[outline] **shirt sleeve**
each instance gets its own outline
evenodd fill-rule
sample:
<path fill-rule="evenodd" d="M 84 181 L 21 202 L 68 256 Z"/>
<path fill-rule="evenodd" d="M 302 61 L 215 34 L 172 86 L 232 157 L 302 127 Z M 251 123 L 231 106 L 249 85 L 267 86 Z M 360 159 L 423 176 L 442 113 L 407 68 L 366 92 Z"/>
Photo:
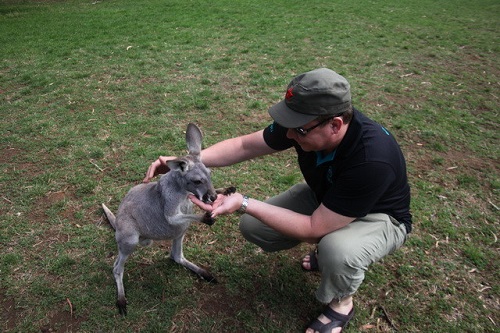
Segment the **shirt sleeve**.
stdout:
<path fill-rule="evenodd" d="M 281 126 L 275 122 L 270 125 L 264 129 L 264 139 L 267 145 L 271 148 L 278 151 L 287 149 L 292 147 L 294 140 L 287 138 L 286 134 L 288 129 Z"/>
<path fill-rule="evenodd" d="M 333 186 L 328 190 L 323 199 L 323 203 L 326 207 L 339 214 L 351 217 L 361 217 L 366 215 L 371 212 L 375 205 L 387 190 L 393 182 L 395 178 L 395 174 L 392 168 L 389 164 L 382 162 L 366 162 L 350 168 L 339 174 L 334 181 Z"/>

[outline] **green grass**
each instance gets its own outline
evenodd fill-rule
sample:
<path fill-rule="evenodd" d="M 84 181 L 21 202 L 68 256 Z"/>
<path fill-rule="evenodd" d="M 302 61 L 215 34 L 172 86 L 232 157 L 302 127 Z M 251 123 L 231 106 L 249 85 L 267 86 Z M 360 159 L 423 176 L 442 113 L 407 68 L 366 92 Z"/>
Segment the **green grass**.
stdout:
<path fill-rule="evenodd" d="M 120 318 L 115 307 L 115 284 L 110 270 L 117 252 L 113 234 L 102 215 L 99 203 L 106 202 L 114 209 L 131 186 L 140 182 L 150 162 L 160 155 L 182 155 L 186 149 L 183 134 L 188 122 L 198 123 L 205 135 L 204 145 L 263 128 L 271 121 L 266 109 L 282 98 L 286 85 L 295 75 L 324 65 L 344 75 L 350 80 L 355 106 L 390 129 L 397 137 L 407 158 L 413 200 L 414 232 L 404 247 L 370 269 L 355 299 L 357 315 L 346 332 L 495 332 L 499 324 L 499 148 L 499 28 L 500 4 L 496 1 L 363 1 L 163 0 L 56 1 L 3 0 L 0 4 L 0 163 L 2 170 L 0 177 L 0 330 L 6 332 L 297 332 L 323 309 L 313 297 L 320 276 L 301 272 L 299 258 L 310 250 L 306 245 L 279 254 L 265 254 L 244 240 L 239 233 L 236 216 L 220 218 L 214 226 L 192 225 L 185 243 L 185 256 L 210 269 L 220 281 L 217 285 L 205 283 L 168 260 L 169 241 L 138 250 L 126 265 L 125 286 L 130 304 L 128 317 Z M 236 185 L 239 190 L 262 200 L 302 180 L 291 152 L 212 171 L 216 186 Z"/>

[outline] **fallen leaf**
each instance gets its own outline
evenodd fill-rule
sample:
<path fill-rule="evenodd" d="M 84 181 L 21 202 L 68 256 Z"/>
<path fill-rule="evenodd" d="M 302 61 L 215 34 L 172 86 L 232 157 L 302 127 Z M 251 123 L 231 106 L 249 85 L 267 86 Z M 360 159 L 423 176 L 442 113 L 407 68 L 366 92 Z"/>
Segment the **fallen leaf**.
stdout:
<path fill-rule="evenodd" d="M 363 331 L 365 331 L 375 328 L 376 326 L 372 324 L 364 324 L 366 325 L 362 325 L 360 329 Z"/>

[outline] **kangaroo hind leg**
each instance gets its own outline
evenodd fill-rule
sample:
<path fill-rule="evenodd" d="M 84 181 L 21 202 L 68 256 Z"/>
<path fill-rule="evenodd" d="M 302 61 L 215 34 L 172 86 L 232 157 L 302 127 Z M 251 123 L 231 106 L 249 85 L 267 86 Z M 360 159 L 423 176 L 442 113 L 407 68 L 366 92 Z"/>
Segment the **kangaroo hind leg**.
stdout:
<path fill-rule="evenodd" d="M 117 239 L 119 253 L 117 258 L 114 263 L 113 272 L 117 288 L 117 300 L 116 304 L 118 308 L 120 314 L 124 316 L 127 314 L 127 301 L 125 296 L 125 292 L 123 283 L 124 265 L 128 258 L 134 251 L 136 247 L 139 242 L 139 237 L 135 235 L 125 238 L 121 238 Z"/>
<path fill-rule="evenodd" d="M 215 277 L 206 270 L 202 268 L 191 262 L 184 257 L 182 248 L 183 244 L 184 235 L 183 235 L 173 240 L 172 245 L 172 250 L 170 256 L 171 259 L 177 263 L 185 267 L 193 272 L 205 280 L 209 282 L 217 283 L 217 281 Z"/>

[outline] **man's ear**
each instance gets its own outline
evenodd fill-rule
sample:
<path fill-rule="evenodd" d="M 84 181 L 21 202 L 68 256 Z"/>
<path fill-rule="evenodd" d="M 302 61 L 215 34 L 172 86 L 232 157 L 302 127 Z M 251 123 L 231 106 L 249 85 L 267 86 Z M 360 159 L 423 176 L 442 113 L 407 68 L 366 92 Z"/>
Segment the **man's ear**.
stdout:
<path fill-rule="evenodd" d="M 340 130 L 343 124 L 343 119 L 340 117 L 334 117 L 330 123 L 330 125 L 334 133 L 337 134 Z"/>

